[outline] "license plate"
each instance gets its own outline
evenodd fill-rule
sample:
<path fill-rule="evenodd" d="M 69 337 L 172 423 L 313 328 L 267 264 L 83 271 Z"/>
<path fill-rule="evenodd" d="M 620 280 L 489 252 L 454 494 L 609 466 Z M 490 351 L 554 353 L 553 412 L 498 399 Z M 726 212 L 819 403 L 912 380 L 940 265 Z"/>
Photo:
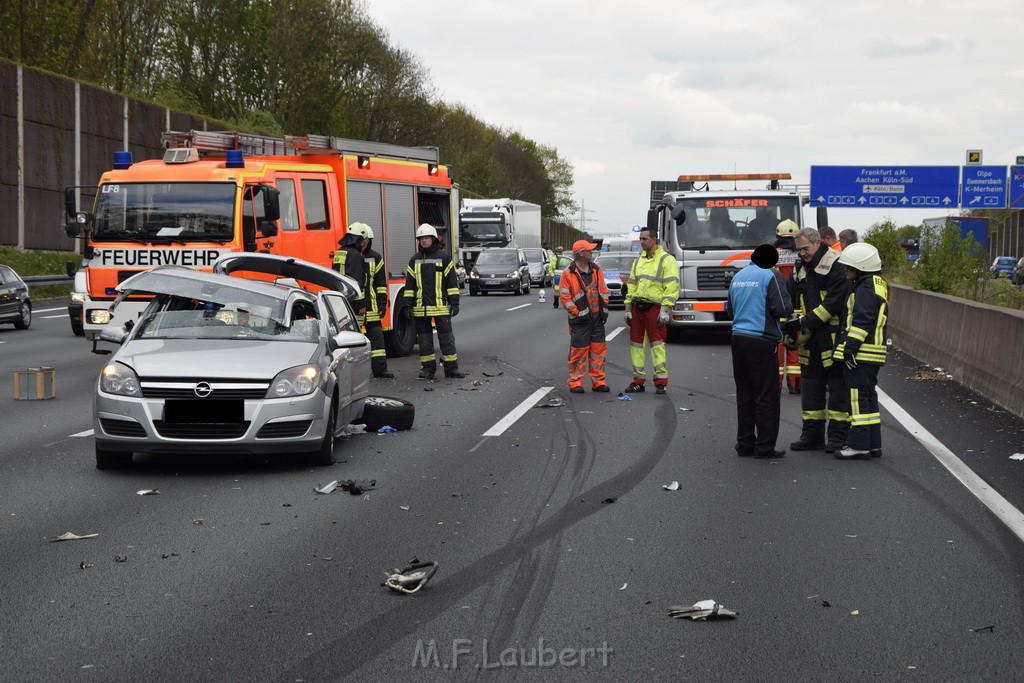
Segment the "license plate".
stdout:
<path fill-rule="evenodd" d="M 483 284 L 490 285 L 499 285 L 501 281 L 495 280 L 486 280 Z"/>
<path fill-rule="evenodd" d="M 243 421 L 244 415 L 244 400 L 172 400 L 165 400 L 164 413 L 164 421 L 170 423 L 234 423 Z"/>

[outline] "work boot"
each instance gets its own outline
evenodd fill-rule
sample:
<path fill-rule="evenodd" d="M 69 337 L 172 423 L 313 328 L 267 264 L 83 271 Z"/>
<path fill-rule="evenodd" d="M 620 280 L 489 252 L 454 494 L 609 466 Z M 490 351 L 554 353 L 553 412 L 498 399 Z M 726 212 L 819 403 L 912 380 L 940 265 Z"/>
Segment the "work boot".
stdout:
<path fill-rule="evenodd" d="M 785 456 L 786 451 L 781 449 L 779 450 L 773 450 L 766 453 L 755 453 L 753 457 L 757 459 L 771 459 L 780 458 Z"/>
<path fill-rule="evenodd" d="M 641 393 L 645 391 L 645 385 L 639 383 L 633 382 L 625 389 L 625 393 Z"/>
<path fill-rule="evenodd" d="M 586 392 L 582 386 L 577 386 L 575 387 L 571 387 L 570 389 L 570 393 L 581 394 Z"/>
<path fill-rule="evenodd" d="M 825 443 L 823 438 L 818 438 L 814 439 L 802 434 L 798 440 L 790 444 L 790 449 L 794 451 L 823 450 L 825 447 Z"/>
<path fill-rule="evenodd" d="M 882 451 L 879 447 L 879 449 L 871 449 L 870 452 L 870 457 L 873 458 L 881 458 L 882 456 Z"/>
<path fill-rule="evenodd" d="M 661 395 L 666 394 L 667 390 L 666 386 L 662 385 L 657 385 L 655 391 L 655 393 Z"/>
<path fill-rule="evenodd" d="M 557 309 L 559 306 L 559 299 L 556 295 L 556 297 L 554 297 L 553 302 L 552 301 L 553 308 Z"/>
<path fill-rule="evenodd" d="M 833 454 L 836 459 L 847 460 L 860 459 L 865 460 L 871 458 L 871 450 L 864 450 L 856 449 L 846 446 Z"/>
<path fill-rule="evenodd" d="M 445 378 L 452 378 L 457 379 L 464 378 L 467 376 L 457 368 L 445 368 Z"/>
<path fill-rule="evenodd" d="M 430 369 L 424 366 L 419 373 L 418 378 L 422 379 L 431 380 L 435 380 L 435 371 Z"/>
<path fill-rule="evenodd" d="M 592 392 L 607 393 L 611 390 L 610 389 L 607 384 L 603 384 L 599 385 L 592 386 Z"/>
<path fill-rule="evenodd" d="M 395 378 L 395 374 L 386 369 L 373 375 L 375 379 L 376 378 L 385 378 L 389 379 L 391 378 Z"/>

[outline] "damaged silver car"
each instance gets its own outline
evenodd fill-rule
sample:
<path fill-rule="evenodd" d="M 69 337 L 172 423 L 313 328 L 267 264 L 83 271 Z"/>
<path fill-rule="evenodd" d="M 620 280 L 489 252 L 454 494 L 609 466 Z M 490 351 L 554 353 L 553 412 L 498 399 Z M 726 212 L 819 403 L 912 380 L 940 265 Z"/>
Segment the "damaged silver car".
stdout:
<path fill-rule="evenodd" d="M 332 464 L 335 439 L 348 423 L 361 417 L 370 382 L 370 343 L 360 330 L 349 299 L 360 295 L 359 284 L 337 272 L 295 259 L 268 255 L 242 254 L 223 257 L 211 273 L 175 266 L 163 266 L 131 276 L 117 287 L 121 297 L 153 295 L 152 301 L 136 321 L 103 330 L 100 339 L 121 344 L 100 374 L 94 401 L 95 465 L 101 469 L 131 466 L 133 453 L 180 453 L 305 454 L 314 464 Z M 299 287 L 300 281 L 317 288 L 315 293 Z"/>

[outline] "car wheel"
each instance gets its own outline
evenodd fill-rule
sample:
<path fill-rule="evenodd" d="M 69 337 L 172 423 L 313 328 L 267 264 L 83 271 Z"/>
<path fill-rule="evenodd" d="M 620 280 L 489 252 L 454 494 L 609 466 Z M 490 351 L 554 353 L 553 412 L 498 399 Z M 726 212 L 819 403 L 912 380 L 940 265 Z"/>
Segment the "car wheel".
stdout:
<path fill-rule="evenodd" d="M 101 470 L 118 469 L 122 469 L 130 467 L 133 461 L 133 456 L 131 452 L 115 451 L 109 450 L 97 445 L 95 448 L 96 464 L 96 468 Z"/>
<path fill-rule="evenodd" d="M 517 281 L 517 282 L 513 292 L 514 295 L 519 296 L 523 294 L 523 284 L 521 280 Z"/>
<path fill-rule="evenodd" d="M 30 302 L 22 302 L 20 308 L 20 316 L 14 323 L 15 328 L 22 330 L 27 329 L 30 327 L 32 320 L 32 310 Z"/>
<path fill-rule="evenodd" d="M 531 284 L 532 284 L 530 280 L 526 280 L 528 281 L 525 284 L 525 294 L 529 294 L 531 290 Z"/>
<path fill-rule="evenodd" d="M 389 426 L 400 431 L 411 429 L 413 425 L 415 414 L 414 404 L 403 399 L 384 396 L 368 396 L 365 402 L 362 417 L 357 423 L 364 423 L 367 431 L 376 431 L 385 426 Z"/>
<path fill-rule="evenodd" d="M 478 295 L 478 293 L 477 289 L 476 289 L 471 286 L 470 285 L 469 292 L 470 296 L 474 296 L 474 297 Z"/>
<path fill-rule="evenodd" d="M 310 464 L 318 466 L 327 466 L 334 463 L 335 432 L 336 420 L 336 407 L 333 400 L 330 406 L 324 438 L 318 450 L 311 454 L 310 459 Z"/>

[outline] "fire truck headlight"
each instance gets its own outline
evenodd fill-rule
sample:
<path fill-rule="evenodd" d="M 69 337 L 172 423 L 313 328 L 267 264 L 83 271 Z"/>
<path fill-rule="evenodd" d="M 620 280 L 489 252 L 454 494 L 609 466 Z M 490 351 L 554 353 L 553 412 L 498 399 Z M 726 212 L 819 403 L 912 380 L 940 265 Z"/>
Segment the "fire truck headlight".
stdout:
<path fill-rule="evenodd" d="M 692 303 L 684 302 L 679 305 L 680 310 L 690 312 L 694 310 Z"/>
<path fill-rule="evenodd" d="M 90 310 L 88 314 L 90 323 L 97 325 L 107 325 L 111 319 L 111 315 L 109 311 L 100 309 L 102 310 Z"/>
<path fill-rule="evenodd" d="M 111 362 L 104 367 L 101 374 L 100 383 L 101 390 L 106 393 L 124 396 L 141 397 L 141 390 L 137 376 L 131 368 L 119 362 Z"/>
<path fill-rule="evenodd" d="M 85 293 L 77 291 L 72 291 L 70 295 L 70 301 L 74 303 L 84 303 L 85 299 Z"/>
<path fill-rule="evenodd" d="M 316 365 L 304 365 L 287 369 L 279 373 L 274 379 L 266 395 L 267 398 L 282 398 L 308 395 L 320 386 L 320 371 Z"/>

